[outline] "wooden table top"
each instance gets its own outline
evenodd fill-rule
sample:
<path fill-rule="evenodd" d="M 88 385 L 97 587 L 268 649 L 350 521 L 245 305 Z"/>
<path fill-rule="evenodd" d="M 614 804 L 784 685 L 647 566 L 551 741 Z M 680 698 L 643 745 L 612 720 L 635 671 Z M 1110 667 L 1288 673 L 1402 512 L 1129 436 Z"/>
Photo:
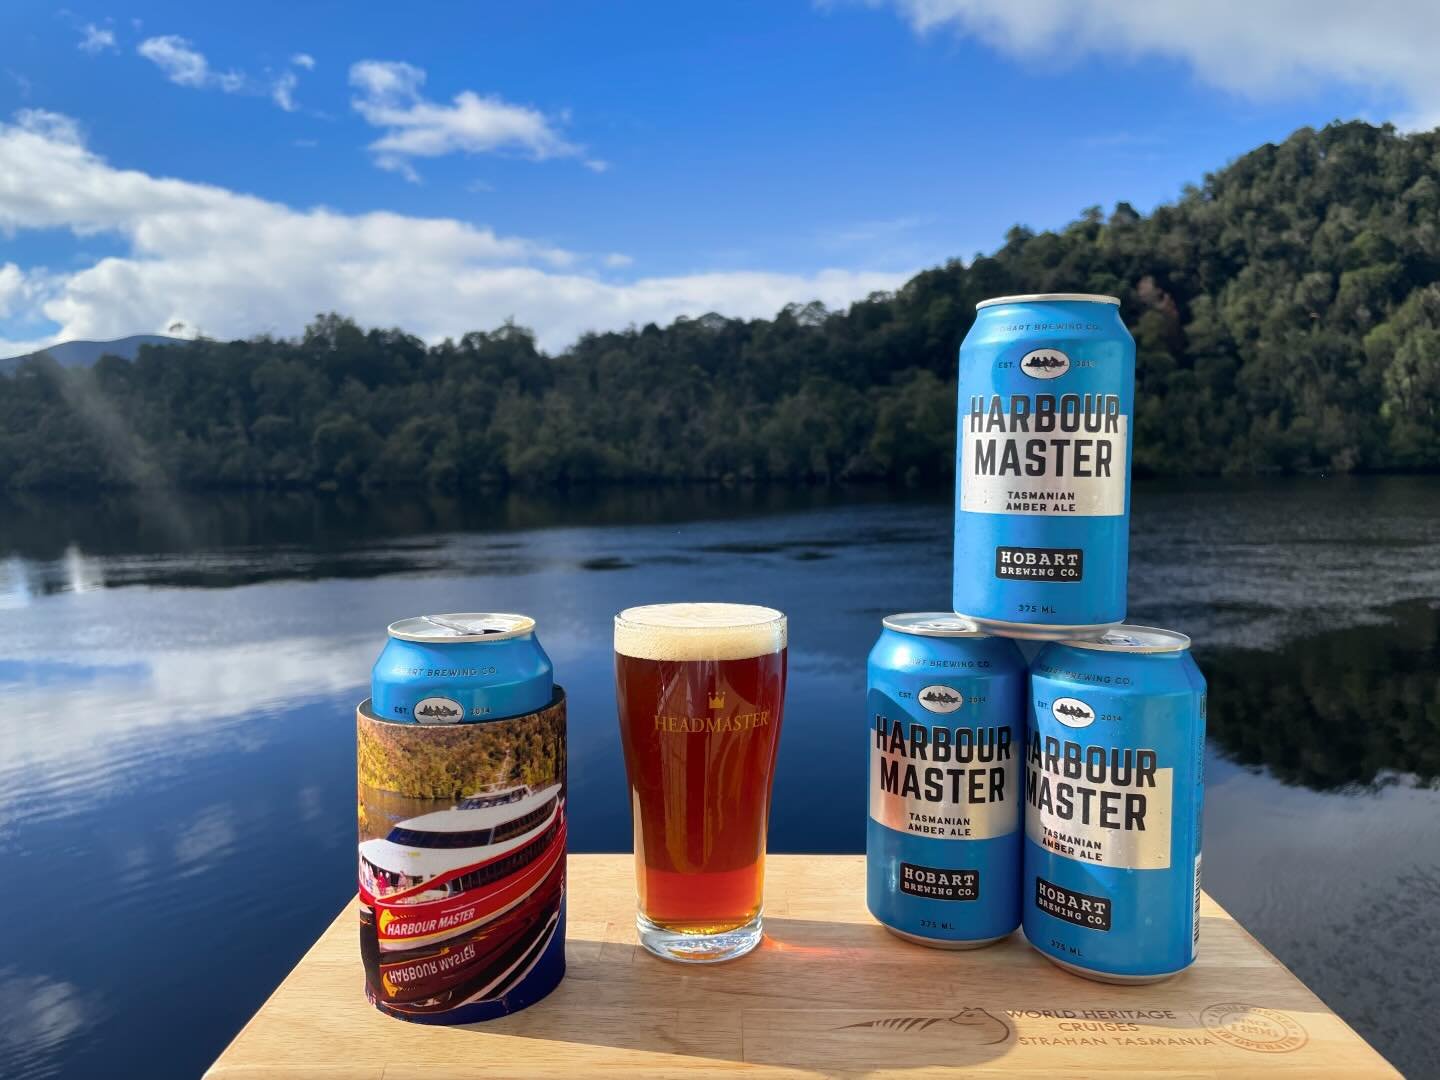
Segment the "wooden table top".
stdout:
<path fill-rule="evenodd" d="M 1030 949 L 1019 934 L 991 948 L 960 952 L 932 950 L 897 939 L 877 925 L 864 907 L 864 857 L 779 855 L 767 860 L 765 941 L 753 954 L 732 963 L 696 968 L 658 960 L 637 945 L 632 860 L 629 854 L 569 857 L 567 977 L 552 995 L 526 1011 L 467 1028 L 415 1025 L 381 1015 L 364 999 L 355 905 L 346 908 L 212 1066 L 209 1078 L 346 1077 L 393 1080 L 509 1076 L 556 1077 L 902 1075 L 1136 1075 L 1172 1077 L 1235 1075 L 1394 1077 L 1399 1074 L 1208 896 L 1203 897 L 1199 961 L 1176 979 L 1146 986 L 1112 987 L 1067 974 Z"/>

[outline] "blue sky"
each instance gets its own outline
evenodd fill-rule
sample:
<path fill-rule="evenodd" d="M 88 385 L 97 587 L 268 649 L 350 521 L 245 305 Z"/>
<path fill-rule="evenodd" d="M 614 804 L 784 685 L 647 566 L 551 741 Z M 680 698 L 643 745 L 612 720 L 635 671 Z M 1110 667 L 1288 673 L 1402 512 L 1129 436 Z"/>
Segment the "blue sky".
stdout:
<path fill-rule="evenodd" d="M 1152 207 L 1240 153 L 1303 126 L 1356 117 L 1426 126 L 1440 116 L 1436 56 L 1440 22 L 1426 3 L 1275 0 L 1269 6 L 1183 0 L 1135 18 L 1116 0 L 1021 5 L 995 0 L 844 2 L 395 4 L 73 4 L 66 10 L 11 0 L 0 15 L 0 354 L 56 338 L 158 331 L 295 334 L 314 311 L 338 308 L 366 323 L 399 324 L 431 338 L 494 325 L 512 314 L 558 348 L 581 331 L 711 310 L 753 316 L 817 296 L 833 304 L 898 284 L 919 268 L 996 247 L 1010 225 L 1060 226 L 1089 204 Z"/>

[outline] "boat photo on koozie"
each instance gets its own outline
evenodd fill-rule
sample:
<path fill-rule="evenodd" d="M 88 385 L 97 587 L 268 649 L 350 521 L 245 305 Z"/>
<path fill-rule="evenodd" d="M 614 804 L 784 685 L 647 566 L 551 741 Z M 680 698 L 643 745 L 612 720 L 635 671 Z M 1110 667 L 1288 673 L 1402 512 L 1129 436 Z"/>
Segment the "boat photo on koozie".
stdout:
<path fill-rule="evenodd" d="M 378 720 L 362 706 L 357 718 L 360 829 L 359 862 L 361 945 L 368 997 L 382 1010 L 410 1020 L 459 1024 L 506 1013 L 545 993 L 563 970 L 566 821 L 564 699 L 539 713 L 479 724 L 403 725 Z"/>

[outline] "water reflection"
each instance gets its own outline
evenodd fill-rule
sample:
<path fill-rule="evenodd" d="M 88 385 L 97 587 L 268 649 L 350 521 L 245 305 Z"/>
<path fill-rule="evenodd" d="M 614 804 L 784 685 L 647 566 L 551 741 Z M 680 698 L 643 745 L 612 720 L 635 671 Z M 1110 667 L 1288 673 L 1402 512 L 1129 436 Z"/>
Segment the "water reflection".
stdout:
<path fill-rule="evenodd" d="M 482 533 L 493 536 L 542 528 L 618 526 L 706 520 L 731 520 L 846 505 L 887 504 L 899 501 L 948 502 L 949 492 L 866 487 L 843 491 L 831 488 L 733 487 L 709 486 L 612 488 L 575 490 L 562 498 L 513 492 L 465 499 L 410 493 L 369 498 L 291 493 L 206 494 L 202 495 L 108 494 L 82 500 L 51 496 L 0 494 L 0 556 L 11 554 L 39 563 L 57 561 L 72 547 L 92 555 L 154 555 L 209 551 L 308 553 L 320 557 L 411 538 L 416 551 L 444 545 L 446 535 Z M 497 541 L 495 549 L 518 546 Z"/>
<path fill-rule="evenodd" d="M 296 707 L 340 693 L 353 695 L 364 681 L 375 650 L 375 634 L 225 642 L 203 647 L 203 633 L 187 641 L 184 629 L 194 620 L 172 612 L 176 634 L 147 656 L 106 660 L 103 647 L 99 659 L 26 657 L 0 660 L 0 691 L 6 705 L 4 754 L 0 754 L 0 826 L 10 817 L 46 819 L 85 813 L 92 803 L 110 798 L 115 784 L 131 782 L 127 774 L 153 779 L 183 765 L 175 759 L 178 750 L 211 752 L 244 746 L 255 736 L 246 720 L 257 711 Z M 61 635 L 76 622 L 75 636 L 83 635 L 85 619 L 71 620 L 57 612 L 47 628 Z M 0 828 L 0 851 L 5 849 L 5 830 Z M 145 620 L 146 605 L 134 613 Z"/>
<path fill-rule="evenodd" d="M 5 980 L 53 1006 L 53 1028 L 34 1028 L 23 1046 L 0 1033 L 0 1074 L 199 1074 L 354 889 L 355 781 L 354 711 L 389 619 L 412 611 L 477 609 L 534 611 L 570 702 L 572 850 L 618 850 L 631 838 L 614 717 L 610 617 L 628 603 L 703 598 L 770 603 L 790 614 L 792 688 L 778 762 L 771 840 L 774 851 L 854 851 L 863 847 L 865 760 L 859 749 L 865 656 L 886 613 L 945 607 L 952 567 L 949 493 L 706 490 L 618 492 L 557 502 L 513 497 L 488 503 L 283 497 L 174 498 L 157 513 L 142 500 L 105 499 L 82 514 L 33 500 L 0 514 L 0 759 L 0 853 L 13 880 L 45 882 L 47 902 L 27 908 L 27 929 L 0 963 L 0 1012 L 16 1015 Z M 1399 773 L 1434 778 L 1440 770 L 1434 714 L 1440 611 L 1415 597 L 1440 597 L 1440 479 L 1407 478 L 1356 487 L 1323 483 L 1137 488 L 1131 617 L 1191 632 L 1212 687 L 1206 875 L 1217 896 L 1383 1049 L 1423 1070 L 1425 995 L 1399 1000 L 1357 956 L 1384 954 L 1392 935 L 1370 916 L 1401 909 L 1440 876 L 1440 791 L 1390 781 Z M 1407 971 L 1440 966 L 1440 948 L 1411 935 Z M 157 969 L 153 941 L 129 927 L 164 932 L 166 964 Z M 200 988 L 208 1008 L 176 1028 Z M 1405 1021 L 1409 1037 L 1368 1018 Z"/>
<path fill-rule="evenodd" d="M 65 585 L 69 592 L 83 593 L 105 587 L 105 583 L 99 560 L 85 556 L 74 543 L 66 546 L 62 560 L 65 576 Z"/>
<path fill-rule="evenodd" d="M 1267 649 L 1324 628 L 1383 623 L 1380 608 L 1407 600 L 1440 596 L 1440 477 L 1314 478 L 1292 481 L 1199 481 L 1187 484 L 1136 484 L 1131 545 L 1130 620 L 1183 629 L 1203 648 L 1233 646 Z"/>
<path fill-rule="evenodd" d="M 1427 784 L 1440 778 L 1440 691 L 1440 606 L 1419 600 L 1390 608 L 1382 625 L 1329 629 L 1271 650 L 1214 650 L 1201 657 L 1209 677 L 1209 734 L 1234 760 L 1247 765 L 1262 765 L 1284 781 L 1321 789 L 1397 782 L 1399 773 Z"/>
<path fill-rule="evenodd" d="M 0 966 L 0 1014 L 6 1018 L 0 1026 L 0 1075 L 20 1080 L 56 1075 L 60 1070 L 54 1056 L 60 1048 L 98 1018 L 103 1010 L 92 995 L 86 996 L 72 983 L 40 975 L 30 975 L 12 966 Z"/>
<path fill-rule="evenodd" d="M 31 583 L 32 563 L 17 556 L 13 556 L 0 562 L 0 610 L 17 610 L 26 607 L 30 604 L 34 591 Z"/>
<path fill-rule="evenodd" d="M 1408 1077 L 1440 1077 L 1440 1047 L 1430 1035 L 1434 1011 L 1434 972 L 1440 961 L 1440 944 L 1434 932 L 1434 913 L 1440 903 L 1440 791 L 1393 784 L 1343 797 L 1299 786 L 1282 786 L 1267 774 L 1212 757 L 1207 764 L 1204 885 L 1253 934 Z"/>
<path fill-rule="evenodd" d="M 209 867 L 223 863 L 229 856 L 237 837 L 235 822 L 238 816 L 234 808 L 226 804 L 217 804 L 200 810 L 195 819 L 183 827 L 173 845 L 174 859 L 178 873 L 183 876 L 204 872 Z"/>
<path fill-rule="evenodd" d="M 949 491 L 689 487 L 621 489 L 572 493 L 562 499 L 516 494 L 464 500 L 412 496 L 365 499 L 300 495 L 169 496 L 157 507 L 152 496 L 111 496 L 76 505 L 28 497 L 0 504 L 0 611 L 78 588 L 145 586 L 213 588 L 287 580 L 368 579 L 398 575 L 522 576 L 559 568 L 611 574 L 636 567 L 688 566 L 736 555 L 821 565 L 857 547 L 878 548 L 911 570 L 902 590 L 926 607 L 945 606 L 951 524 Z M 1439 594 L 1440 477 L 1388 477 L 1259 481 L 1136 482 L 1134 493 L 1130 613 L 1132 620 L 1184 628 L 1200 645 L 1267 648 L 1322 627 L 1380 622 L 1376 607 Z"/>
<path fill-rule="evenodd" d="M 192 588 L 222 588 L 280 580 L 365 579 L 401 574 L 520 575 L 558 565 L 592 571 L 627 569 L 643 561 L 682 566 L 705 554 L 782 554 L 799 561 L 826 558 L 828 549 L 856 544 L 906 544 L 920 541 L 903 530 L 874 527 L 862 535 L 694 545 L 682 551 L 636 552 L 624 546 L 613 552 L 537 550 L 534 531 L 582 527 L 593 540 L 594 527 L 739 520 L 784 511 L 874 505 L 942 506 L 945 493 L 926 491 L 718 488 L 630 489 L 578 493 L 561 501 L 511 493 L 487 502 L 426 497 L 372 499 L 289 495 L 169 497 L 165 516 L 150 517 L 145 496 L 104 498 L 85 516 L 31 497 L 0 505 L 0 551 L 22 552 L 0 564 L 0 609 L 24 607 L 40 596 L 141 585 Z"/>

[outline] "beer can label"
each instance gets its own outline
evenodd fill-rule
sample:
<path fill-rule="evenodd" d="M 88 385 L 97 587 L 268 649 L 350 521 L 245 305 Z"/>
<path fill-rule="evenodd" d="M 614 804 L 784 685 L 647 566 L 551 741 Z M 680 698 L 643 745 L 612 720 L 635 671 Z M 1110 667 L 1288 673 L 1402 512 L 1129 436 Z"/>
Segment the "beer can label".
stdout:
<path fill-rule="evenodd" d="M 871 753 L 870 817 L 897 832 L 947 839 L 987 839 L 1013 833 L 1018 827 L 1017 760 L 1020 750 L 1010 723 L 950 726 L 941 722 L 919 723 L 895 714 L 883 692 L 871 690 L 869 703 L 874 725 Z M 919 691 L 922 705 L 927 695 L 964 700 L 958 689 L 932 685 Z"/>
<path fill-rule="evenodd" d="M 1122 412 L 1120 394 L 1034 393 L 1023 387 L 1014 392 L 970 395 L 967 409 L 962 409 L 960 510 L 988 514 L 1089 517 L 1125 514 L 1129 417 Z"/>
<path fill-rule="evenodd" d="M 546 995 L 563 976 L 567 818 L 564 696 L 559 693 L 549 707 L 527 715 L 480 724 L 404 725 L 378 720 L 365 704 L 357 712 L 357 768 L 359 784 L 359 876 L 361 944 L 368 998 L 383 1011 L 401 1018 L 435 1024 L 469 1023 L 508 1014 Z"/>
<path fill-rule="evenodd" d="M 1125 656 L 1052 644 L 1037 656 L 1031 666 L 1030 717 L 1023 755 L 1025 826 L 1025 925 L 1027 938 L 1041 951 L 1074 966 L 1117 977 L 1150 977 L 1176 972 L 1194 960 L 1198 936 L 1200 838 L 1203 804 L 1204 682 L 1188 654 L 1161 657 Z"/>
<path fill-rule="evenodd" d="M 1060 697 L 1048 704 L 1049 717 L 1038 699 L 1025 753 L 1026 832 L 1030 840 L 1056 855 L 1095 865 L 1127 869 L 1153 870 L 1170 868 L 1174 774 L 1173 764 L 1161 765 L 1157 749 L 1143 746 L 1114 746 L 1099 728 L 1091 731 L 1099 740 L 1086 739 L 1085 730 L 1093 727 L 1096 706 L 1072 697 Z M 1081 728 L 1066 715 L 1084 717 Z"/>

